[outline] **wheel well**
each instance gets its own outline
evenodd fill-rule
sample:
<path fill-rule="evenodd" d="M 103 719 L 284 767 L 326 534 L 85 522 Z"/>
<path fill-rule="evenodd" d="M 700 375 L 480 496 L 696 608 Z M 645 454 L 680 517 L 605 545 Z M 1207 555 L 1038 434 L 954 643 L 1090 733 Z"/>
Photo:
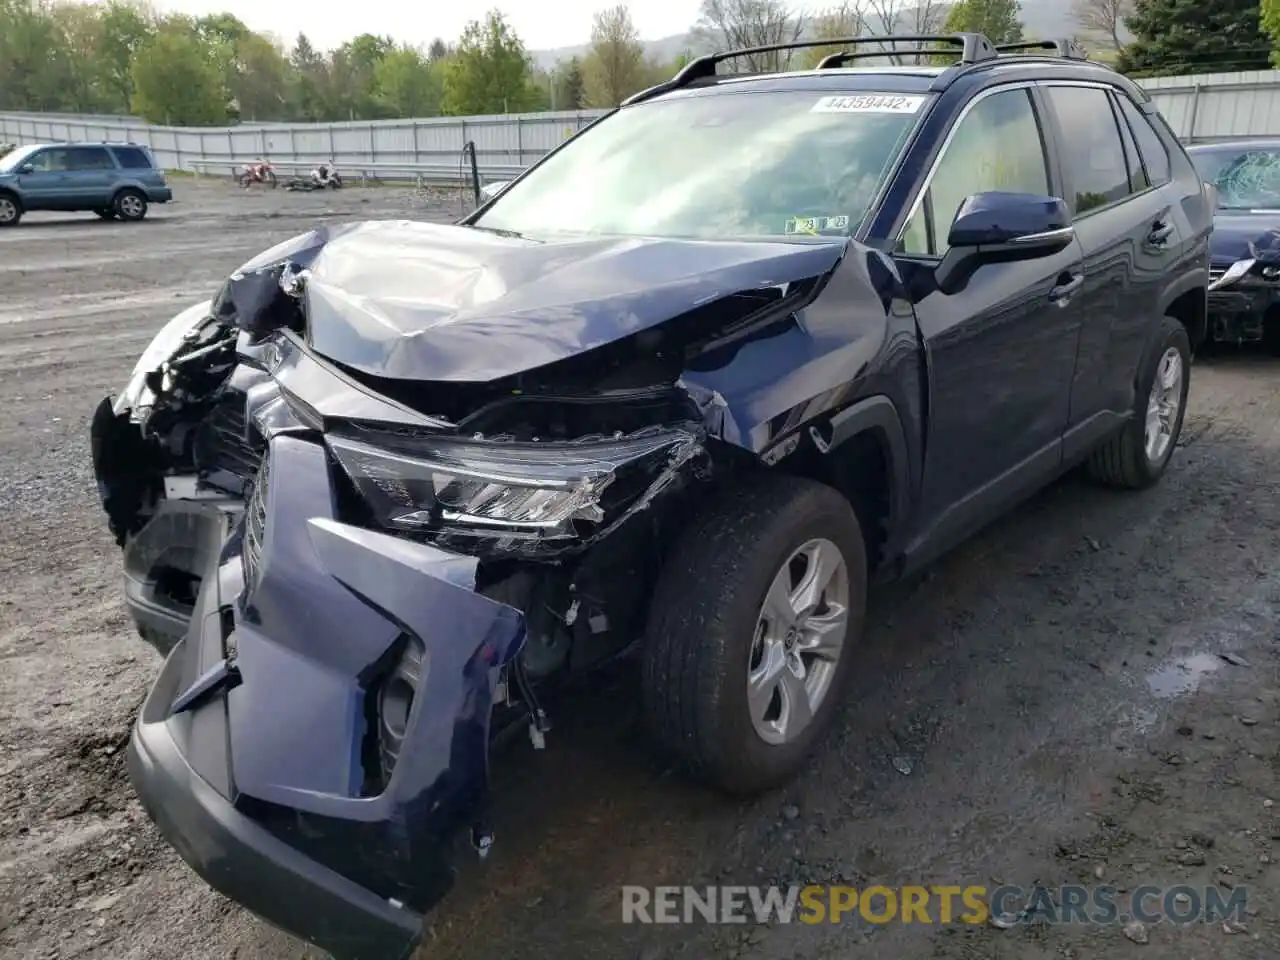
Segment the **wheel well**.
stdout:
<path fill-rule="evenodd" d="M 1191 347 L 1194 350 L 1200 346 L 1208 334 L 1207 317 L 1207 302 L 1204 288 L 1197 287 L 1178 296 L 1167 308 L 1166 313 L 1182 323 L 1187 332 Z"/>
<path fill-rule="evenodd" d="M 13 190 L 4 187 L 0 187 L 0 196 L 8 197 L 16 202 L 21 206 L 21 199 Z"/>
<path fill-rule="evenodd" d="M 891 526 L 893 508 L 891 456 L 888 440 L 878 429 L 866 428 L 825 454 L 809 441 L 795 454 L 783 460 L 777 468 L 795 475 L 808 477 L 831 486 L 843 494 L 855 510 L 866 541 L 868 572 L 874 574 L 884 558 L 884 549 Z"/>

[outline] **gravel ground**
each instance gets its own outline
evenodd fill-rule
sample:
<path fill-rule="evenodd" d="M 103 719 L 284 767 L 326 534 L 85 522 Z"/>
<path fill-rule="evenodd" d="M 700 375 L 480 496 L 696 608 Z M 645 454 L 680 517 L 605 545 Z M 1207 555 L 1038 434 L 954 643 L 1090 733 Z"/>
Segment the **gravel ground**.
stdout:
<path fill-rule="evenodd" d="M 466 865 L 457 892 L 431 920 L 422 956 L 458 960 L 555 956 L 596 960 L 893 958 L 897 960 L 1111 960 L 1148 953 L 1187 959 L 1280 956 L 1277 786 L 1280 764 L 1278 673 L 1280 372 L 1271 360 L 1231 354 L 1196 366 L 1184 443 L 1160 488 L 1141 495 L 1117 495 L 1068 477 L 938 564 L 927 576 L 876 596 L 863 670 L 836 734 L 792 789 L 751 803 L 732 803 L 685 785 L 653 762 L 636 727 L 634 677 L 624 670 L 555 705 L 556 726 L 542 755 L 519 743 L 496 760 L 498 846 L 485 866 Z M 386 188 L 301 196 L 179 181 L 178 201 L 137 226 L 39 214 L 0 236 L 0 900 L 0 957 L 278 960 L 311 955 L 205 888 L 164 845 L 132 797 L 121 757 L 132 716 L 159 664 L 135 636 L 121 601 L 118 552 L 107 535 L 91 480 L 87 420 L 100 396 L 119 387 L 154 329 L 251 255 L 328 217 L 456 217 L 458 203 Z M 1125 937 L 1120 925 L 1015 928 L 863 924 L 757 927 L 651 927 L 620 924 L 619 885 L 802 882 L 969 885 L 1099 883 L 1121 886 L 1226 883 L 1248 887 L 1250 915 L 1244 925 L 1151 926 L 1144 946 Z"/>

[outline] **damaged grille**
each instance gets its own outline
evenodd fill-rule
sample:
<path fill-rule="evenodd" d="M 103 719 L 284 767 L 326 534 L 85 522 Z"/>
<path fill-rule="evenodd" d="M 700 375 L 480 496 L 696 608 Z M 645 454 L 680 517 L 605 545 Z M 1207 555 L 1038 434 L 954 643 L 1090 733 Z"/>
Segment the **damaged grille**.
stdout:
<path fill-rule="evenodd" d="M 245 513 L 242 555 L 246 583 L 251 589 L 257 582 L 260 571 L 260 559 L 265 538 L 266 522 L 266 498 L 269 479 L 269 458 L 264 456 L 257 474 L 252 483 L 252 491 L 248 500 Z"/>
<path fill-rule="evenodd" d="M 234 390 L 226 392 L 202 423 L 197 443 L 197 465 L 203 473 L 214 475 L 221 473 L 229 474 L 244 483 L 254 476 L 262 459 L 262 453 L 248 438 L 245 413 L 246 397 L 244 393 Z M 216 477 L 209 477 L 216 482 Z"/>

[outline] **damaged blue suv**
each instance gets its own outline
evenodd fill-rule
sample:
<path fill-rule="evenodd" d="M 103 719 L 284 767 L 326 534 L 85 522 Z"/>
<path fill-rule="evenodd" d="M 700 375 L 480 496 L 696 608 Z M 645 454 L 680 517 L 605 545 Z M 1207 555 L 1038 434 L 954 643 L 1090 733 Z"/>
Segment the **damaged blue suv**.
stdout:
<path fill-rule="evenodd" d="M 837 47 L 816 69 L 758 77 L 716 71 L 740 51 L 701 58 L 564 143 L 460 223 L 364 222 L 320 228 L 262 253 L 158 332 L 123 391 L 101 403 L 91 423 L 94 463 L 109 524 L 123 549 L 128 602 L 141 632 L 167 656 L 134 727 L 128 765 L 138 795 L 166 838 L 208 883 L 261 917 L 343 958 L 405 957 L 451 882 L 454 839 L 465 833 L 487 854 L 490 742 L 511 730 L 555 750 L 548 720 L 556 681 L 632 653 L 655 742 L 696 778 L 728 792 L 755 794 L 794 776 L 832 722 L 857 661 L 869 583 L 907 575 L 1078 463 L 1117 488 L 1147 488 L 1166 471 L 1183 422 L 1192 345 L 1204 336 L 1212 200 L 1184 152 L 1139 87 L 1060 41 L 996 47 L 978 34 L 787 44 Z M 862 67 L 900 39 L 956 54 L 952 66 Z"/>

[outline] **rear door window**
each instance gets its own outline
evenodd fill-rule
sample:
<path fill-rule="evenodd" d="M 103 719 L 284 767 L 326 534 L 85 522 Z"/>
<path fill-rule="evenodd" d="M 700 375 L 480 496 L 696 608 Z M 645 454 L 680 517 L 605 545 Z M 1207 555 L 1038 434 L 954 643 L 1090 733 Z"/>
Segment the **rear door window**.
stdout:
<path fill-rule="evenodd" d="M 1158 186 L 1168 182 L 1171 178 L 1171 162 L 1167 149 L 1146 115 L 1142 113 L 1129 97 L 1122 93 L 1117 92 L 1115 98 L 1119 105 L 1122 116 L 1135 137 L 1146 172 L 1152 185 Z"/>
<path fill-rule="evenodd" d="M 147 153 L 140 148 L 131 146 L 123 147 L 118 146 L 112 148 L 122 168 L 129 169 L 150 169 L 152 165 Z"/>
<path fill-rule="evenodd" d="M 71 171 L 92 171 L 111 170 L 115 168 L 114 161 L 105 147 L 99 147 L 81 146 L 67 149 L 67 169 Z"/>

